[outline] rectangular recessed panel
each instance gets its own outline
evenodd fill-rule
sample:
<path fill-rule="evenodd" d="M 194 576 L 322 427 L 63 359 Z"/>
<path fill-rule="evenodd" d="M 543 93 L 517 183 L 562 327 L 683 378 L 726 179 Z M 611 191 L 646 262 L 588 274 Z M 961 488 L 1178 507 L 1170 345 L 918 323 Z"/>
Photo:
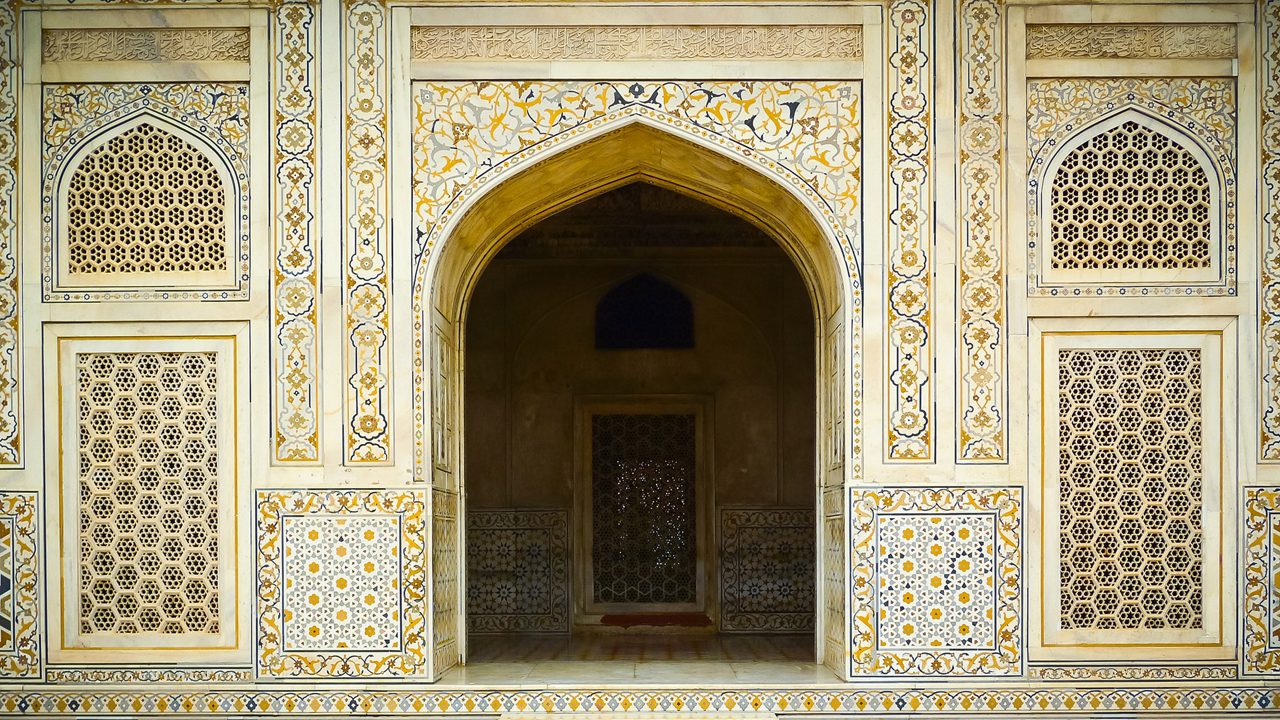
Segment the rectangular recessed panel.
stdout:
<path fill-rule="evenodd" d="M 696 416 L 692 414 L 602 414 L 591 417 L 591 468 L 593 601 L 602 604 L 651 604 L 692 603 L 697 601 L 696 452 Z"/>

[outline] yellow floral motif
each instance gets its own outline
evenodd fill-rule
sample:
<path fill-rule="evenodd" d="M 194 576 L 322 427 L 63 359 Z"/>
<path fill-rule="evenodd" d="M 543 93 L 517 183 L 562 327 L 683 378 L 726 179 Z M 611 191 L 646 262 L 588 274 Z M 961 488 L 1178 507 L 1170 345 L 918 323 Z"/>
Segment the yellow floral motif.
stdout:
<path fill-rule="evenodd" d="M 1245 628 L 1244 647 L 1244 668 L 1247 675 L 1280 675 L 1280 557 L 1280 488 L 1259 488 L 1247 490 L 1245 513 L 1246 557 L 1244 599 Z"/>

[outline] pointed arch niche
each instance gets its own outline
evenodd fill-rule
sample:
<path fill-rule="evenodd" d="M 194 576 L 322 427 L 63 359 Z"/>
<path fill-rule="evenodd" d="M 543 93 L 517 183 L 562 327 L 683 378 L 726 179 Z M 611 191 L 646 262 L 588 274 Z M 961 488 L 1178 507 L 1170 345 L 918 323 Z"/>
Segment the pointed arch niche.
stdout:
<path fill-rule="evenodd" d="M 1041 200 L 1042 234 L 1046 242 L 1045 278 L 1050 282 L 1077 283 L 1134 282 L 1217 282 L 1222 276 L 1222 176 L 1200 144 L 1185 132 L 1136 109 L 1126 109 L 1084 128 L 1062 145 L 1047 165 L 1042 180 Z"/>
<path fill-rule="evenodd" d="M 774 239 L 793 261 L 808 290 L 815 319 L 817 463 L 813 482 L 819 552 L 817 563 L 817 658 L 847 678 L 845 629 L 847 566 L 844 487 L 855 467 L 857 432 L 849 418 L 857 414 L 860 356 L 857 328 L 850 321 L 860 315 L 859 279 L 847 241 L 831 223 L 835 216 L 784 182 L 733 158 L 727 152 L 636 112 L 608 122 L 580 141 L 538 153 L 487 186 L 487 191 L 466 197 L 441 230 L 418 228 L 419 237 L 438 238 L 417 261 L 413 292 L 416 438 L 415 474 L 432 485 L 433 529 L 432 627 L 436 651 L 433 674 L 437 677 L 464 657 L 462 491 L 466 483 L 461 440 L 467 423 L 461 408 L 463 341 L 469 300 L 481 273 L 506 243 L 536 223 L 572 205 L 637 180 L 671 190 L 746 219 Z M 416 178 L 421 178 L 425 168 L 419 163 Z"/>
<path fill-rule="evenodd" d="M 180 122 L 146 109 L 80 132 L 83 139 L 65 156 L 55 182 L 49 261 L 53 289 L 74 295 L 90 291 L 166 290 L 170 289 L 214 291 L 238 288 L 240 257 L 247 242 L 247 221 L 240 178 L 227 151 Z"/>

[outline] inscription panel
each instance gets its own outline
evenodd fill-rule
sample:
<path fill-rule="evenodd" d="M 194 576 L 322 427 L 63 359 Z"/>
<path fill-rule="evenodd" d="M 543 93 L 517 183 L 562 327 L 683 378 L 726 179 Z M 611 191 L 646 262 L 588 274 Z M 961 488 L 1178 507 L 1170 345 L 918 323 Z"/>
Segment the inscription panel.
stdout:
<path fill-rule="evenodd" d="M 193 28 L 189 29 L 52 29 L 43 31 L 42 44 L 42 58 L 45 63 L 62 62 L 234 62 L 247 63 L 250 58 L 250 34 L 246 28 Z"/>
<path fill-rule="evenodd" d="M 585 26 L 415 27 L 411 33 L 411 56 L 421 60 L 463 60 L 486 59 L 517 60 L 750 59 L 854 59 L 862 57 L 862 27 L 846 25 L 766 26 L 735 25 L 705 25 L 701 26 L 631 26 L 589 27 Z"/>
<path fill-rule="evenodd" d="M 1231 59 L 1237 57 L 1237 37 L 1235 25 L 1226 24 L 1178 25 L 1151 24 L 1045 24 L 1027 26 L 1027 58 L 1085 58 L 1138 59 L 1179 58 Z"/>

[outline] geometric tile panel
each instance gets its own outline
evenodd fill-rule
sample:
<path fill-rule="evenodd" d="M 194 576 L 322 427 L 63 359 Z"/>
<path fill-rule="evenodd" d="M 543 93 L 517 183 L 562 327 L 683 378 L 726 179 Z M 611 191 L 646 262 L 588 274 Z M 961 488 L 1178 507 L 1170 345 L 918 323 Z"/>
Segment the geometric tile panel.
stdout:
<path fill-rule="evenodd" d="M 327 516 L 285 516 L 282 520 L 284 526 L 283 605 L 292 611 L 285 615 L 282 631 L 282 644 L 285 652 L 303 651 L 398 650 L 400 645 L 399 571 L 398 552 L 399 518 L 394 516 L 331 517 Z"/>
<path fill-rule="evenodd" d="M 1021 490 L 1016 488 L 886 488 L 856 492 L 851 500 L 853 590 L 852 667 L 853 674 L 905 676 L 1016 675 L 1022 671 L 1022 613 Z"/>
<path fill-rule="evenodd" d="M 426 637 L 427 511 L 425 492 L 416 490 L 343 490 L 323 491 L 291 490 L 258 491 L 257 498 L 258 647 L 257 664 L 259 676 L 350 678 L 419 676 L 427 671 L 430 642 Z"/>
<path fill-rule="evenodd" d="M 813 509 L 803 508 L 723 508 L 721 512 L 720 588 L 721 598 L 720 629 L 724 631 L 779 632 L 808 632 L 814 628 L 815 530 Z"/>
<path fill-rule="evenodd" d="M 1247 490 L 1245 514 L 1245 577 L 1244 600 L 1245 623 L 1244 652 L 1244 674 L 1249 675 L 1280 675 L 1280 488 L 1258 488 Z"/>
<path fill-rule="evenodd" d="M 996 650 L 997 641 L 993 620 L 995 581 L 993 548 L 996 534 L 996 518 L 990 514 L 954 514 L 926 517 L 902 514 L 879 515 L 876 522 L 880 610 L 877 637 L 877 649 L 971 649 Z"/>
<path fill-rule="evenodd" d="M 471 510 L 467 512 L 467 591 L 466 616 L 469 632 L 570 632 L 568 514 L 567 510 L 503 509 L 499 510 Z"/>
<path fill-rule="evenodd" d="M 40 677 L 41 659 L 38 584 L 36 506 L 36 494 L 32 492 L 0 492 L 0 679 Z"/>

